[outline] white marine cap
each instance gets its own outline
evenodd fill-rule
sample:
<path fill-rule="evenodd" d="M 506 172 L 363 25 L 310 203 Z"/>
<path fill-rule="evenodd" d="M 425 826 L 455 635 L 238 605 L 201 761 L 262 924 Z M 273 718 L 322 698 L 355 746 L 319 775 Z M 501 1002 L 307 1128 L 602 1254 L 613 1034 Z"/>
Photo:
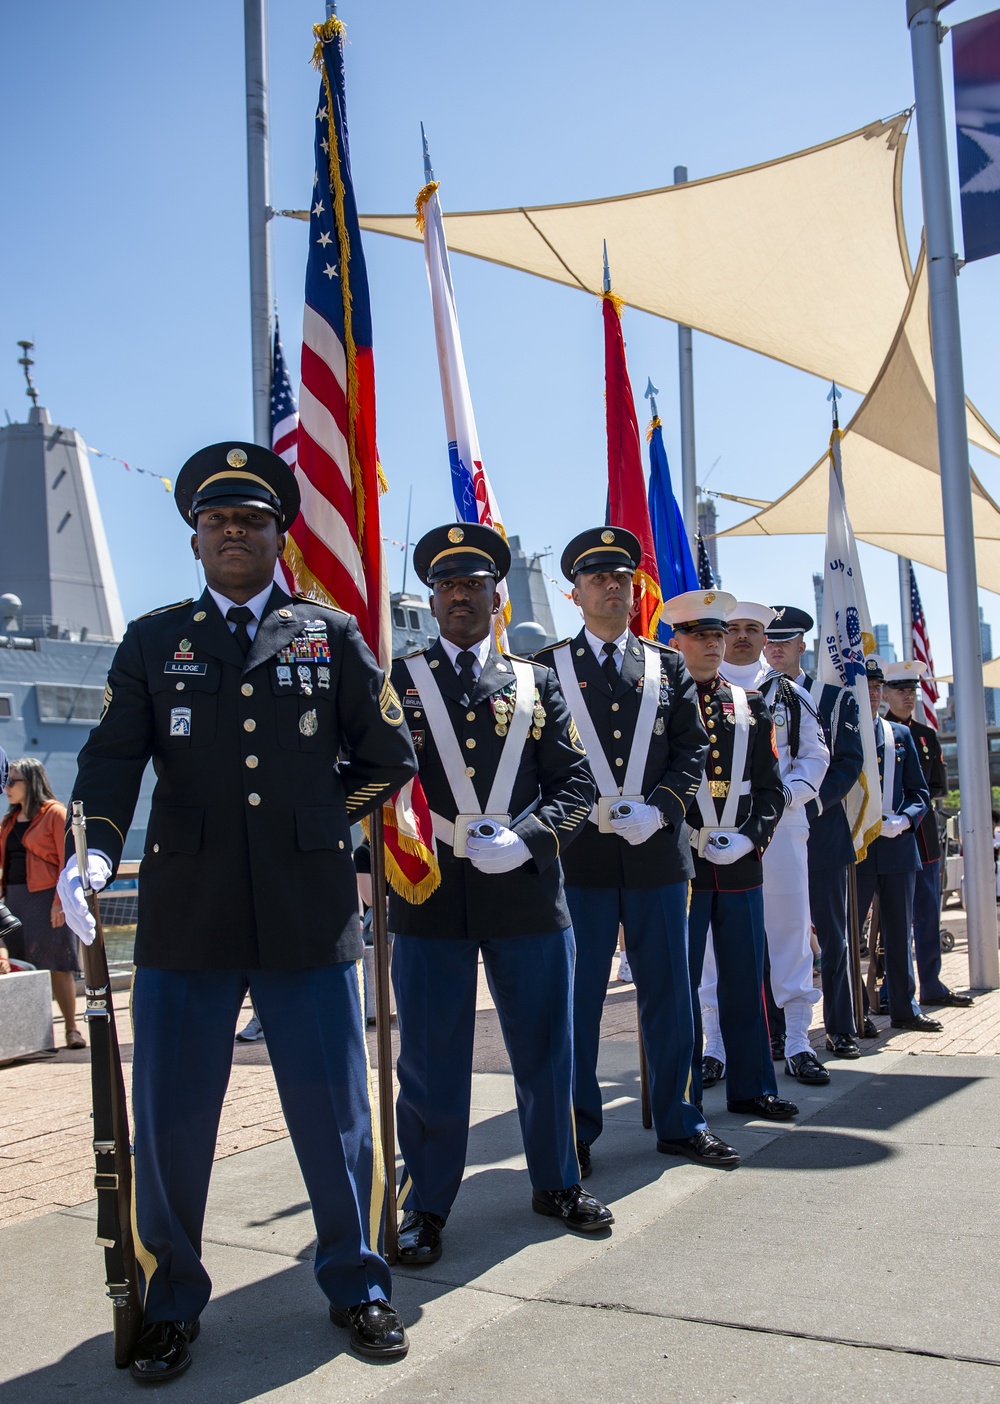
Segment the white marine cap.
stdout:
<path fill-rule="evenodd" d="M 731 614 L 736 603 L 734 596 L 724 591 L 699 589 L 676 595 L 663 604 L 662 617 L 675 631 L 691 632 L 699 628 L 726 628 L 726 621 Z"/>
<path fill-rule="evenodd" d="M 913 659 L 884 664 L 885 681 L 887 685 L 911 684 L 916 686 L 920 678 L 927 673 L 927 663 Z"/>
<path fill-rule="evenodd" d="M 730 614 L 730 618 L 751 620 L 760 623 L 765 631 L 776 617 L 776 611 L 770 607 L 759 603 L 744 601 L 736 601 Z"/>

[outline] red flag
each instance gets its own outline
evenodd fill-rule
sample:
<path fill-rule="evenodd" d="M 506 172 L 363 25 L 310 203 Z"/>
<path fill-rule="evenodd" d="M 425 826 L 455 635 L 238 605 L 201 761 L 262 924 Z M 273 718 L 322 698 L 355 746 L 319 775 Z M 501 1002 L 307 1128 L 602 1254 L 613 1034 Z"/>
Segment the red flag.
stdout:
<path fill-rule="evenodd" d="M 608 456 L 608 524 L 628 529 L 638 538 L 642 549 L 641 561 L 635 576 L 636 591 L 630 627 L 637 636 L 655 640 L 663 603 L 646 491 L 640 435 L 626 361 L 621 322 L 622 300 L 610 291 L 603 294 L 606 370 L 606 409 Z"/>

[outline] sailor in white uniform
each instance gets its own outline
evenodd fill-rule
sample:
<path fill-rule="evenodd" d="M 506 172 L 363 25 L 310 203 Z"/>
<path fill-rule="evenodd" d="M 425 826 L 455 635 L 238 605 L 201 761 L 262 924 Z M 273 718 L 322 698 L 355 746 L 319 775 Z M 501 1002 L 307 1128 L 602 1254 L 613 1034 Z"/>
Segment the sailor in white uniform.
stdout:
<path fill-rule="evenodd" d="M 806 805 L 815 799 L 830 761 L 821 723 L 808 693 L 770 667 L 761 657 L 767 629 L 776 616 L 773 608 L 745 600 L 737 603 L 731 618 L 726 660 L 719 671 L 727 681 L 761 692 L 774 717 L 779 765 L 785 793 L 785 807 L 771 843 L 763 855 L 763 897 L 771 987 L 776 1005 L 784 1011 L 786 1028 L 784 1052 L 786 1074 L 807 1085 L 828 1084 L 830 1074 L 813 1053 L 808 1036 L 813 1006 L 822 996 L 814 987 L 807 851 L 809 828 Z M 706 1039 L 705 1057 L 724 1062 L 719 1035 L 715 987 L 707 961 L 701 991 L 703 1019 L 712 1036 Z"/>

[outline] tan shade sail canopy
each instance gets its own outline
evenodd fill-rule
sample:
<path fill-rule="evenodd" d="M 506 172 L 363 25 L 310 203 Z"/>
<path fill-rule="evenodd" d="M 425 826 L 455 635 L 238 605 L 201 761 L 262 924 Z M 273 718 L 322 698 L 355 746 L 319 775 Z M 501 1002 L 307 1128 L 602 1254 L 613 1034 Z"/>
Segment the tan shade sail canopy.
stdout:
<path fill-rule="evenodd" d="M 841 446 L 845 492 L 856 538 L 941 570 L 946 569 L 925 258 L 922 252 L 903 318 L 876 381 L 845 430 Z M 829 456 L 825 453 L 809 472 L 784 495 L 752 517 L 719 535 L 730 536 L 826 533 Z M 1000 593 L 1000 509 L 972 473 L 973 509 L 979 584 Z M 967 423 L 970 442 L 1000 457 L 1000 439 L 968 400 Z"/>
<path fill-rule="evenodd" d="M 1000 687 L 1000 657 L 983 661 L 983 687 Z M 936 677 L 937 682 L 943 684 L 954 683 L 954 675 L 950 674 L 942 677 Z"/>
<path fill-rule="evenodd" d="M 630 306 L 700 330 L 865 393 L 872 384 L 899 323 L 911 279 L 899 195 L 907 113 L 807 150 L 729 174 L 644 192 L 570 204 L 445 214 L 448 248 L 600 295 L 602 284 L 602 240 L 607 240 L 614 289 Z M 411 240 L 421 240 L 413 215 L 361 215 L 361 229 Z"/>

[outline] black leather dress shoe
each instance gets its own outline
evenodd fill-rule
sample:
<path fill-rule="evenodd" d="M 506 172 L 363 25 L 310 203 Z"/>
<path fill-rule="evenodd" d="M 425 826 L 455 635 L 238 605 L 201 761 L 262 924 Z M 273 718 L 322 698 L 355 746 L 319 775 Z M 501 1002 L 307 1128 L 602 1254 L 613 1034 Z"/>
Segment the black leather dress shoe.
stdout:
<path fill-rule="evenodd" d="M 866 1015 L 864 1021 L 861 1037 L 865 1039 L 874 1039 L 879 1037 L 879 1030 L 870 1016 Z"/>
<path fill-rule="evenodd" d="M 198 1337 L 201 1323 L 197 1319 L 191 1322 L 181 1321 L 155 1322 L 146 1327 L 136 1344 L 130 1366 L 130 1372 L 133 1378 L 142 1383 L 158 1383 L 170 1380 L 184 1372 L 193 1362 L 187 1345 Z"/>
<path fill-rule="evenodd" d="M 812 1051 L 804 1051 L 787 1058 L 785 1064 L 785 1071 L 786 1075 L 793 1077 L 805 1085 L 827 1085 L 830 1080 L 830 1073 L 819 1061 Z"/>
<path fill-rule="evenodd" d="M 698 1163 L 721 1168 L 735 1168 L 740 1162 L 740 1155 L 734 1148 L 717 1137 L 706 1128 L 693 1136 L 682 1140 L 657 1139 L 657 1151 L 662 1153 L 686 1156 Z"/>
<path fill-rule="evenodd" d="M 723 1079 L 725 1071 L 725 1064 L 718 1059 L 713 1057 L 705 1057 L 702 1063 L 702 1073 L 703 1087 L 707 1088 L 715 1085 Z"/>
<path fill-rule="evenodd" d="M 852 1036 L 845 1034 L 826 1034 L 826 1049 L 836 1057 L 844 1059 L 857 1059 L 861 1057 L 861 1050 Z"/>
<path fill-rule="evenodd" d="M 442 1253 L 442 1232 L 445 1220 L 439 1216 L 426 1211 L 409 1210 L 405 1213 L 398 1235 L 397 1257 L 400 1263 L 410 1266 L 423 1266 L 438 1262 Z"/>
<path fill-rule="evenodd" d="M 934 1033 L 943 1031 L 943 1024 L 939 1021 L 921 1014 L 912 1016 L 901 1020 L 891 1020 L 891 1027 L 915 1031 Z"/>
<path fill-rule="evenodd" d="M 785 1056 L 785 1041 L 783 1037 L 772 1037 L 770 1041 L 772 1060 L 779 1063 Z"/>
<path fill-rule="evenodd" d="M 799 1110 L 797 1105 L 776 1095 L 770 1094 L 749 1099 L 727 1102 L 727 1109 L 732 1112 L 751 1115 L 770 1120 L 789 1120 L 798 1114 Z"/>
<path fill-rule="evenodd" d="M 590 1145 L 586 1141 L 577 1140 L 577 1152 L 580 1171 L 581 1179 L 586 1179 L 592 1174 L 592 1163 Z"/>
<path fill-rule="evenodd" d="M 343 1310 L 330 1306 L 329 1312 L 332 1323 L 350 1330 L 349 1344 L 357 1354 L 374 1359 L 402 1359 L 408 1352 L 408 1337 L 398 1314 L 384 1298 L 354 1305 Z"/>
<path fill-rule="evenodd" d="M 921 999 L 922 1004 L 935 1007 L 948 1007 L 969 1008 L 975 1003 L 972 994 L 949 991 L 942 998 Z"/>
<path fill-rule="evenodd" d="M 553 1191 L 532 1189 L 532 1207 L 535 1212 L 547 1216 L 560 1218 L 567 1228 L 580 1233 L 597 1232 L 611 1227 L 615 1221 L 612 1211 L 577 1184 L 568 1188 Z"/>

